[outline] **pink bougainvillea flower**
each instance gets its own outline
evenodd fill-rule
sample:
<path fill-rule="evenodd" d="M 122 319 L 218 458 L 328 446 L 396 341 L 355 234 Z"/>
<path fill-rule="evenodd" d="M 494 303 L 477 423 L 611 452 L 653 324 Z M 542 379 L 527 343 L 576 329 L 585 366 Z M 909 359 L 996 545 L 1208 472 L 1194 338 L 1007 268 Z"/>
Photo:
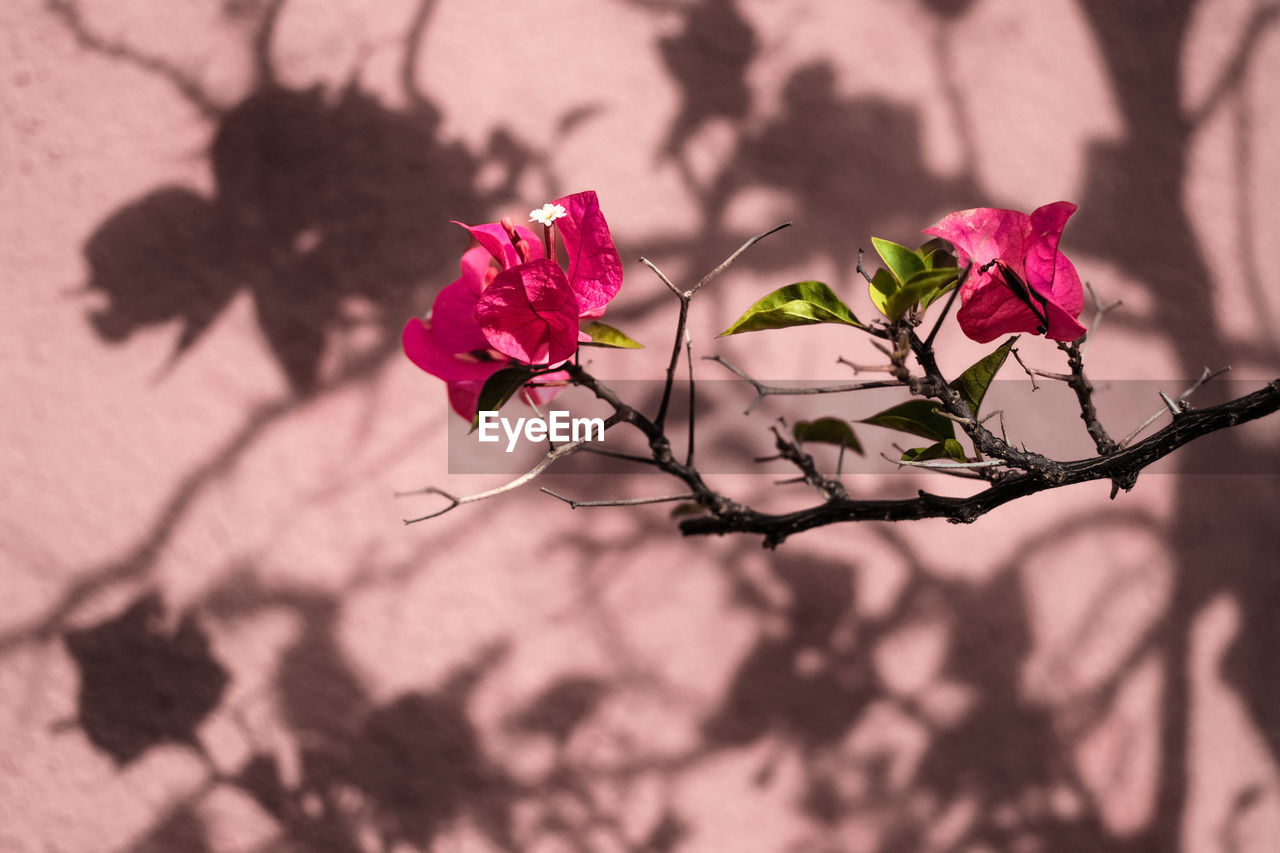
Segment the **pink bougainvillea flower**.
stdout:
<path fill-rule="evenodd" d="M 419 368 L 445 381 L 451 408 L 469 421 L 476 413 L 480 392 L 486 380 L 495 372 L 511 363 L 511 359 L 491 349 L 476 318 L 476 306 L 487 283 L 494 278 L 487 250 L 476 247 L 464 253 L 461 263 L 461 277 L 442 290 L 436 299 L 429 319 L 412 318 L 406 323 L 402 335 L 402 345 L 407 357 Z M 542 389 L 529 389 L 524 396 L 540 404 L 553 398 L 558 391 L 553 387 Z M 568 379 L 566 374 L 558 372 L 541 378 L 542 383 Z"/>
<path fill-rule="evenodd" d="M 579 342 L 591 339 L 579 330 L 580 319 L 599 317 L 621 286 L 621 262 L 593 190 L 564 197 L 531 212 L 530 221 L 542 224 L 543 237 L 507 220 L 477 225 L 458 224 L 471 234 L 478 246 L 463 253 L 460 277 L 438 293 L 428 320 L 410 319 L 401 338 L 406 355 L 420 368 L 446 381 L 451 407 L 465 418 L 474 417 L 483 383 L 498 370 L 514 362 L 553 366 L 571 358 Z M 526 389 L 525 398 L 541 404 L 559 393 L 555 387 Z M 568 259 L 565 268 L 557 262 L 555 234 L 560 234 Z M 558 372 L 541 376 L 539 382 L 550 383 L 567 379 L 567 374 Z"/>
<path fill-rule="evenodd" d="M 923 232 L 949 241 L 955 246 L 959 264 L 973 264 L 960 292 L 961 308 L 956 316 L 965 335 L 979 343 L 988 342 L 1006 333 L 1029 332 L 1060 341 L 1074 341 L 1087 330 L 1076 320 L 1083 306 L 1082 283 L 1071 261 L 1057 249 L 1064 224 L 1077 208 L 1073 203 L 1062 201 L 1040 207 L 1029 215 L 1006 209 L 978 208 L 954 212 Z"/>
<path fill-rule="evenodd" d="M 558 199 L 532 212 L 529 220 L 543 225 L 543 240 L 524 228 L 511 225 L 508 221 L 477 226 L 463 225 L 502 268 L 480 297 L 475 312 L 481 330 L 492 349 L 525 363 L 558 363 L 571 357 L 583 336 L 577 331 L 580 319 L 599 317 L 622 284 L 622 265 L 594 191 L 584 191 Z M 555 233 L 561 235 L 568 259 L 567 268 L 561 268 L 555 256 Z"/>

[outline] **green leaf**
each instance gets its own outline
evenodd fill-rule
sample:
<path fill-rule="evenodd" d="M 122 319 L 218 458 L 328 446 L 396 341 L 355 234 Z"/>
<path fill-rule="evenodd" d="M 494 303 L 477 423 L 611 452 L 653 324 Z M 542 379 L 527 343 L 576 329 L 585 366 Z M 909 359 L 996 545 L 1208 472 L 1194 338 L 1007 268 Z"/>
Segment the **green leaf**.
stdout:
<path fill-rule="evenodd" d="M 955 279 L 959 271 L 949 268 L 934 270 L 922 270 L 904 283 L 888 300 L 886 316 L 895 321 L 899 319 L 914 305 L 932 296 L 942 288 Z"/>
<path fill-rule="evenodd" d="M 506 367 L 495 372 L 487 379 L 480 392 L 476 413 L 473 417 L 470 433 L 477 429 L 480 411 L 498 411 L 533 377 L 534 373 L 526 367 Z"/>
<path fill-rule="evenodd" d="M 992 352 L 974 364 L 950 384 L 961 396 L 968 405 L 972 415 L 976 418 L 988 388 L 1007 358 L 1018 336 L 1011 337 Z"/>
<path fill-rule="evenodd" d="M 870 297 L 876 308 L 887 317 L 888 301 L 897 290 L 900 285 L 889 270 L 880 267 L 870 281 L 869 286 Z"/>
<path fill-rule="evenodd" d="M 843 324 L 861 328 L 866 328 L 825 283 L 814 281 L 805 281 L 786 286 L 772 292 L 755 303 L 732 325 L 719 336 L 724 336 L 752 331 L 825 323 Z"/>
<path fill-rule="evenodd" d="M 951 438 L 955 435 L 953 422 L 937 411 L 938 404 L 932 400 L 916 399 L 889 408 L 860 422 L 896 430 L 920 436 L 938 442 Z"/>
<path fill-rule="evenodd" d="M 922 311 L 927 308 L 941 297 L 951 292 L 959 283 L 959 269 L 953 269 L 952 271 L 955 278 L 948 284 L 921 298 L 920 305 Z"/>
<path fill-rule="evenodd" d="M 924 262 L 925 269 L 939 269 L 945 267 L 957 267 L 958 265 L 950 243 L 940 238 L 935 237 L 921 245 L 918 251 Z"/>
<path fill-rule="evenodd" d="M 952 438 L 943 442 L 939 442 L 924 448 L 913 448 L 906 451 L 902 454 L 901 460 L 905 462 L 921 462 L 936 459 L 949 458 L 957 462 L 964 462 L 968 461 L 963 447 L 960 442 Z"/>
<path fill-rule="evenodd" d="M 861 455 L 863 450 L 847 420 L 831 417 L 823 417 L 811 422 L 802 421 L 795 424 L 792 431 L 796 440 L 800 442 L 814 442 L 841 445 L 849 448 Z"/>
<path fill-rule="evenodd" d="M 593 345 L 617 348 L 643 348 L 643 345 L 637 342 L 621 331 L 611 325 L 596 321 L 588 325 L 582 330 L 592 338 L 591 343 L 583 342 L 583 345 Z"/>
<path fill-rule="evenodd" d="M 888 240 L 872 237 L 872 242 L 875 248 L 895 278 L 899 282 L 906 282 L 918 273 L 925 269 L 923 260 L 919 254 L 913 250 Z"/>

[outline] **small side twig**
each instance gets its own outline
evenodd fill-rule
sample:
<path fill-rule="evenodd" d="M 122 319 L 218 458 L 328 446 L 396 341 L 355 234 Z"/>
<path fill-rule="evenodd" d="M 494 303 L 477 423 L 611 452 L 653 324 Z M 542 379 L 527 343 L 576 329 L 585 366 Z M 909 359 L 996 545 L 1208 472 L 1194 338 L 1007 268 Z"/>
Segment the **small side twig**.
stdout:
<path fill-rule="evenodd" d="M 1165 407 L 1158 410 L 1151 415 L 1140 425 L 1126 436 L 1118 443 L 1118 447 L 1125 447 L 1152 424 L 1166 413 L 1172 412 L 1177 415 L 1181 412 L 1174 412 L 1166 395 L 1161 393 L 1162 400 L 1165 401 Z M 1203 368 L 1201 376 L 1178 397 L 1185 405 L 1185 399 L 1208 382 L 1231 369 L 1229 365 L 1212 371 L 1208 367 Z M 1180 410 L 1186 406 L 1178 406 Z"/>
<path fill-rule="evenodd" d="M 779 453 L 778 457 L 789 461 L 801 471 L 802 476 L 796 480 L 787 482 L 806 482 L 827 499 L 836 498 L 844 499 L 847 495 L 844 486 L 838 481 L 826 478 L 818 471 L 811 455 L 806 452 L 795 442 L 787 438 L 776 425 L 770 428 L 775 436 L 775 445 Z"/>
<path fill-rule="evenodd" d="M 1068 343 L 1059 343 L 1059 347 L 1067 356 L 1070 373 L 1065 380 L 1076 395 L 1081 417 L 1100 457 L 1110 455 L 1118 449 L 1118 445 L 1109 435 L 1101 423 L 1093 398 L 1094 388 L 1085 375 L 1083 361 L 1085 340 L 1079 340 Z M 1099 320 L 1104 309 L 1099 308 Z"/>
<path fill-rule="evenodd" d="M 800 396 L 841 393 L 877 388 L 905 386 L 909 383 L 897 379 L 868 381 L 826 386 L 789 387 L 766 384 L 756 379 L 740 368 L 718 355 L 704 357 L 704 360 L 716 362 L 747 382 L 757 391 L 757 397 L 743 413 L 749 415 L 767 396 Z"/>
<path fill-rule="evenodd" d="M 484 492 L 462 497 L 457 497 L 436 487 L 427 487 L 412 493 L 421 494 L 437 494 L 450 501 L 449 505 L 442 509 L 420 517 L 403 520 L 406 525 L 438 517 L 462 505 L 480 501 L 509 492 L 533 480 L 561 458 L 574 452 L 585 445 L 589 439 L 583 439 L 560 446 L 547 452 L 539 462 L 526 473 L 507 483 Z"/>
<path fill-rule="evenodd" d="M 792 225 L 792 222 L 788 221 L 773 227 L 750 238 L 729 256 L 701 279 L 686 295 L 690 298 L 733 263 L 746 251 L 757 243 L 769 236 Z"/>
<path fill-rule="evenodd" d="M 682 343 L 687 339 L 687 323 L 690 304 L 693 297 L 699 290 L 727 268 L 748 249 L 766 237 L 791 225 L 789 221 L 752 237 L 706 275 L 692 289 L 682 292 L 651 262 L 644 258 L 639 259 L 658 275 L 665 285 L 676 295 L 680 302 L 680 306 L 671 358 L 667 368 L 663 394 L 658 412 L 653 422 L 660 432 L 665 428 L 665 421 Z"/>
<path fill-rule="evenodd" d="M 573 509 L 588 507 L 604 507 L 633 506 L 669 502 L 697 500 L 697 495 L 689 493 L 666 496 L 624 499 L 584 500 L 573 499 L 542 486 L 541 491 L 568 504 Z"/>
<path fill-rule="evenodd" d="M 925 340 L 925 347 L 930 349 L 942 325 L 966 280 L 972 267 L 970 263 L 959 275 L 957 281 L 933 327 Z"/>
<path fill-rule="evenodd" d="M 1103 304 L 1091 284 L 1087 281 L 1083 284 L 1094 308 L 1094 312 L 1089 331 L 1085 335 L 1079 346 L 1081 358 L 1087 351 L 1089 342 L 1096 333 L 1106 315 L 1113 310 L 1122 306 L 1123 302 L 1120 298 L 1108 304 Z"/>

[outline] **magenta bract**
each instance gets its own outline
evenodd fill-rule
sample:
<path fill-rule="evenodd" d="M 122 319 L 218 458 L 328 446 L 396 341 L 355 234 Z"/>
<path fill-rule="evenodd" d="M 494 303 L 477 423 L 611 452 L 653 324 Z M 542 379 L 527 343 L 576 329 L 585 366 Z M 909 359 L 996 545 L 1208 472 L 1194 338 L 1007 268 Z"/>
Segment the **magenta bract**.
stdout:
<path fill-rule="evenodd" d="M 1062 200 L 1036 209 L 1030 216 L 1014 210 L 978 208 L 954 212 L 923 232 L 950 241 L 956 249 L 959 264 L 973 264 L 960 293 L 961 307 L 956 316 L 965 335 L 976 341 L 986 343 L 1006 333 L 1029 332 L 1060 341 L 1074 341 L 1086 332 L 1077 319 L 1083 305 L 1082 283 L 1071 261 L 1057 249 L 1065 221 L 1076 211 L 1076 205 Z"/>
<path fill-rule="evenodd" d="M 580 340 L 590 339 L 579 331 L 580 319 L 599 317 L 622 284 L 622 265 L 594 191 L 585 191 L 561 198 L 547 206 L 563 210 L 549 225 L 561 236 L 569 262 L 563 269 L 556 258 L 547 258 L 542 235 L 510 223 L 458 224 L 470 233 L 478 245 L 462 255 L 460 277 L 438 293 L 428 320 L 411 319 L 401 335 L 405 353 L 418 367 L 447 382 L 451 407 L 466 419 L 474 416 L 482 384 L 496 371 L 512 362 L 555 365 L 572 357 Z M 548 401 L 558 391 L 550 388 L 529 393 L 536 402 Z M 540 378 L 544 382 L 567 379 L 565 374 L 555 373 Z"/>

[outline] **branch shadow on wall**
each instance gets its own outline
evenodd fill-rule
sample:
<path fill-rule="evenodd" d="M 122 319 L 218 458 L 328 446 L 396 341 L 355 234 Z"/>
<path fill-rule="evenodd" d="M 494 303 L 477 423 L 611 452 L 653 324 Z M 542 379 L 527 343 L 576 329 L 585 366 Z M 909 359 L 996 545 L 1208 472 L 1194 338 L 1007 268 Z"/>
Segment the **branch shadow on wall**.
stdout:
<path fill-rule="evenodd" d="M 977 585 L 944 581 L 900 540 L 894 540 L 912 575 L 894 611 L 874 619 L 859 615 L 853 577 L 864 568 L 787 551 L 769 563 L 769 584 L 782 590 L 785 604 L 774 604 L 753 579 L 737 578 L 735 604 L 758 615 L 761 629 L 700 728 L 701 742 L 666 771 L 673 779 L 713 754 L 772 741 L 784 744 L 754 780 L 767 787 L 782 756 L 799 755 L 805 777 L 801 809 L 817 826 L 831 829 L 871 808 L 897 810 L 879 850 L 920 850 L 947 805 L 977 795 L 977 812 L 962 840 L 1007 849 L 1030 838 L 1050 850 L 1134 850 L 1181 825 L 1179 786 L 1185 788 L 1186 690 L 1172 692 L 1165 721 L 1173 761 L 1153 833 L 1123 840 L 1106 831 L 1050 714 L 1023 698 L 1018 684 L 1033 642 L 1017 559 Z M 321 367 L 327 341 L 364 306 L 390 353 L 403 318 L 417 312 L 421 282 L 448 280 L 459 241 L 436 222 L 475 218 L 509 194 L 536 154 L 501 134 L 484 154 L 441 141 L 439 112 L 419 95 L 403 111 L 386 108 L 354 81 L 337 94 L 282 86 L 268 70 L 250 95 L 218 115 L 210 153 L 217 188 L 211 197 L 176 185 L 151 190 L 104 221 L 84 247 L 94 287 L 109 303 L 90 317 L 103 341 L 121 341 L 147 326 L 180 324 L 174 360 L 188 353 L 237 295 L 251 295 L 263 337 L 295 398 L 330 388 Z M 207 616 L 231 624 L 271 609 L 291 613 L 301 628 L 270 676 L 282 721 L 299 746 L 300 777 L 286 783 L 279 755 L 265 748 L 214 780 L 250 796 L 297 847 L 337 853 L 364 850 L 361 831 L 372 828 L 385 850 L 398 843 L 424 850 L 460 820 L 469 820 L 497 849 L 520 850 L 515 806 L 532 800 L 540 810 L 536 833 L 587 848 L 587 833 L 616 830 L 616 817 L 594 799 L 590 768 L 574 759 L 572 741 L 620 685 L 600 676 L 568 673 L 506 716 L 511 729 L 552 744 L 555 770 L 531 786 L 490 753 L 469 701 L 481 684 L 497 675 L 511 646 L 499 642 L 457 666 L 439 683 L 376 702 L 335 634 L 342 604 L 335 594 L 266 585 L 239 574 L 201 603 Z M 709 269 L 723 240 L 734 241 L 732 206 L 760 188 L 787 196 L 806 219 L 804 232 L 767 255 L 747 255 L 745 266 L 766 270 L 827 257 L 849 279 L 858 248 L 849 238 L 975 201 L 983 193 L 974 176 L 933 176 L 922 165 L 919 113 L 911 106 L 876 97 L 843 98 L 831 65 L 813 62 L 792 71 L 779 112 L 751 125 L 752 94 L 743 80 L 760 43 L 731 0 L 709 0 L 688 9 L 683 32 L 659 45 L 682 101 L 658 156 L 680 161 L 708 122 L 728 123 L 736 135 L 730 159 L 707 182 L 685 174 L 701 214 L 699 235 L 656 239 L 650 255 L 685 253 Z M 164 609 L 149 595 L 112 621 L 66 635 L 66 646 L 82 672 L 80 722 L 91 742 L 125 766 L 159 743 L 180 743 L 203 753 L 196 729 L 221 701 L 227 674 L 190 616 L 172 633 L 155 626 Z M 1279 498 L 1265 483 L 1246 496 L 1233 485 L 1182 491 L 1172 541 L 1182 585 L 1161 634 L 1170 669 L 1186 666 L 1190 622 L 1214 594 L 1227 593 L 1240 605 L 1242 625 L 1222 666 L 1279 761 L 1277 700 L 1267 666 L 1280 648 L 1273 622 L 1275 542 L 1265 536 Z M 1135 96 L 1152 81 L 1115 71 L 1132 136 L 1091 154 L 1079 240 L 1093 252 L 1148 275 L 1155 255 L 1179 281 L 1206 270 L 1180 202 L 1154 213 L 1184 179 L 1185 135 L 1152 148 L 1140 128 L 1168 128 L 1177 99 Z M 887 686 L 868 651 L 906 624 L 919 618 L 942 620 L 952 638 L 942 675 L 971 689 L 975 702 L 957 725 L 942 725 Z M 840 746 L 885 704 L 928 735 L 928 747 L 904 789 L 889 753 L 840 765 Z M 197 807 L 179 803 L 133 849 L 212 849 Z M 674 851 L 696 830 L 697 817 L 672 806 L 629 850 Z M 1162 37 L 1152 38 L 1132 62 L 1175 79 L 1182 21 L 1171 15 Z M 1095 31 L 1111 55 L 1134 50 L 1135 24 L 1098 2 L 1091 7 Z M 583 561 L 603 561 L 611 549 L 636 548 L 671 529 L 662 519 L 620 542 L 584 537 L 570 545 Z M 1038 797 L 1063 785 L 1085 805 L 1072 818 L 1045 808 Z M 143 706 L 122 706 L 104 685 L 133 683 L 150 678 Z M 506 174 L 498 190 L 478 191 L 476 175 L 495 162 Z M 1219 500 L 1238 508 L 1226 527 L 1207 525 Z M 1106 223 L 1149 223 L 1121 245 Z M 1172 312 L 1160 317 L 1175 333 L 1206 334 Z M 928 794 L 937 810 L 909 813 L 906 793 Z M 933 2 L 938 14 L 961 14 L 965 4 Z M 1228 352 L 1227 339 L 1210 326 L 1210 344 Z M 725 567 L 729 574 L 755 545 L 745 545 Z M 1230 562 L 1215 552 L 1225 540 L 1236 544 Z M 1258 456 L 1275 470 L 1275 452 Z M 1206 564 L 1227 568 L 1206 578 Z"/>

